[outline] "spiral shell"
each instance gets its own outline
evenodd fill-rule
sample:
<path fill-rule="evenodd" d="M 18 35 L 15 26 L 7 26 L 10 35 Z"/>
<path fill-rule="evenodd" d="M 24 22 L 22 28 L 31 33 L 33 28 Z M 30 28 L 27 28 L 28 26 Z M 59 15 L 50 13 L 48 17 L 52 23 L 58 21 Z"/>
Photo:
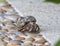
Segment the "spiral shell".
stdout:
<path fill-rule="evenodd" d="M 33 32 L 37 31 L 35 32 L 39 31 L 39 27 L 36 23 L 36 19 L 32 16 L 27 16 L 25 17 L 19 17 L 16 24 L 16 27 L 18 27 L 20 31 L 25 32 L 25 31 L 30 32 L 32 31 Z"/>

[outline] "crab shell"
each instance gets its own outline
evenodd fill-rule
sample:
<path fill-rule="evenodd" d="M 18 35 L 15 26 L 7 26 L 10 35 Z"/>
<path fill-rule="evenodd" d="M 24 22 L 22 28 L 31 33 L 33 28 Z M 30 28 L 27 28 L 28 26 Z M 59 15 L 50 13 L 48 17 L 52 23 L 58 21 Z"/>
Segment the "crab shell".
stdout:
<path fill-rule="evenodd" d="M 19 31 L 25 31 L 32 32 L 30 31 L 35 32 L 36 32 L 40 30 L 39 26 L 36 24 L 36 19 L 32 16 L 25 16 L 27 17 L 23 17 L 19 18 L 16 24 L 16 25 L 19 29 Z"/>

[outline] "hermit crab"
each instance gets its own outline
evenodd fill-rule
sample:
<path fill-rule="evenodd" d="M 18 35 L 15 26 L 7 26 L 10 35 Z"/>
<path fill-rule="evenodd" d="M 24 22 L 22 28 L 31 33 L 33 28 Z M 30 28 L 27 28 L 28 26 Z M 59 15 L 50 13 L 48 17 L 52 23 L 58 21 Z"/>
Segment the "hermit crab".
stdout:
<path fill-rule="evenodd" d="M 24 31 L 32 32 L 36 32 L 34 31 L 38 32 L 40 29 L 38 25 L 36 23 L 36 19 L 32 16 L 27 16 L 25 17 L 20 17 L 17 22 L 16 25 L 17 28 L 18 26 L 19 30 L 19 31 L 26 32 Z"/>

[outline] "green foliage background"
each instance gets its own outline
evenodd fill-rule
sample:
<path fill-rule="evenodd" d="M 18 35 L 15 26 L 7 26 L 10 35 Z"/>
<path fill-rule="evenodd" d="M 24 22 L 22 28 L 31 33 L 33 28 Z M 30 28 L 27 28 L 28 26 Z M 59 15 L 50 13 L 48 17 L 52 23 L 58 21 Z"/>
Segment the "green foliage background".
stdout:
<path fill-rule="evenodd" d="M 0 0 L 0 2 L 5 2 L 7 0 Z"/>
<path fill-rule="evenodd" d="M 47 2 L 59 3 L 60 3 L 60 0 L 44 0 Z"/>
<path fill-rule="evenodd" d="M 56 46 L 60 46 L 60 39 L 53 45 Z"/>

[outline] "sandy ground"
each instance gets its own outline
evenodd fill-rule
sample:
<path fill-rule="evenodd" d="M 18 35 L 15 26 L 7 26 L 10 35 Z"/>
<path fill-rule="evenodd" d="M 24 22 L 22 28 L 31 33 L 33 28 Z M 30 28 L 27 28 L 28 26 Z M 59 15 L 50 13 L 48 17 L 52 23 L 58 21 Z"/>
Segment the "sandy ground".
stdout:
<path fill-rule="evenodd" d="M 10 0 L 11 4 L 20 11 L 23 16 L 34 16 L 36 18 L 37 22 L 37 23 L 40 27 L 41 28 L 41 32 L 45 37 L 46 35 L 46 38 L 51 42 L 52 46 L 54 42 L 55 44 L 55 42 L 60 36 L 60 4 L 56 4 L 43 2 L 45 0 L 12 0 L 14 1 Z"/>

